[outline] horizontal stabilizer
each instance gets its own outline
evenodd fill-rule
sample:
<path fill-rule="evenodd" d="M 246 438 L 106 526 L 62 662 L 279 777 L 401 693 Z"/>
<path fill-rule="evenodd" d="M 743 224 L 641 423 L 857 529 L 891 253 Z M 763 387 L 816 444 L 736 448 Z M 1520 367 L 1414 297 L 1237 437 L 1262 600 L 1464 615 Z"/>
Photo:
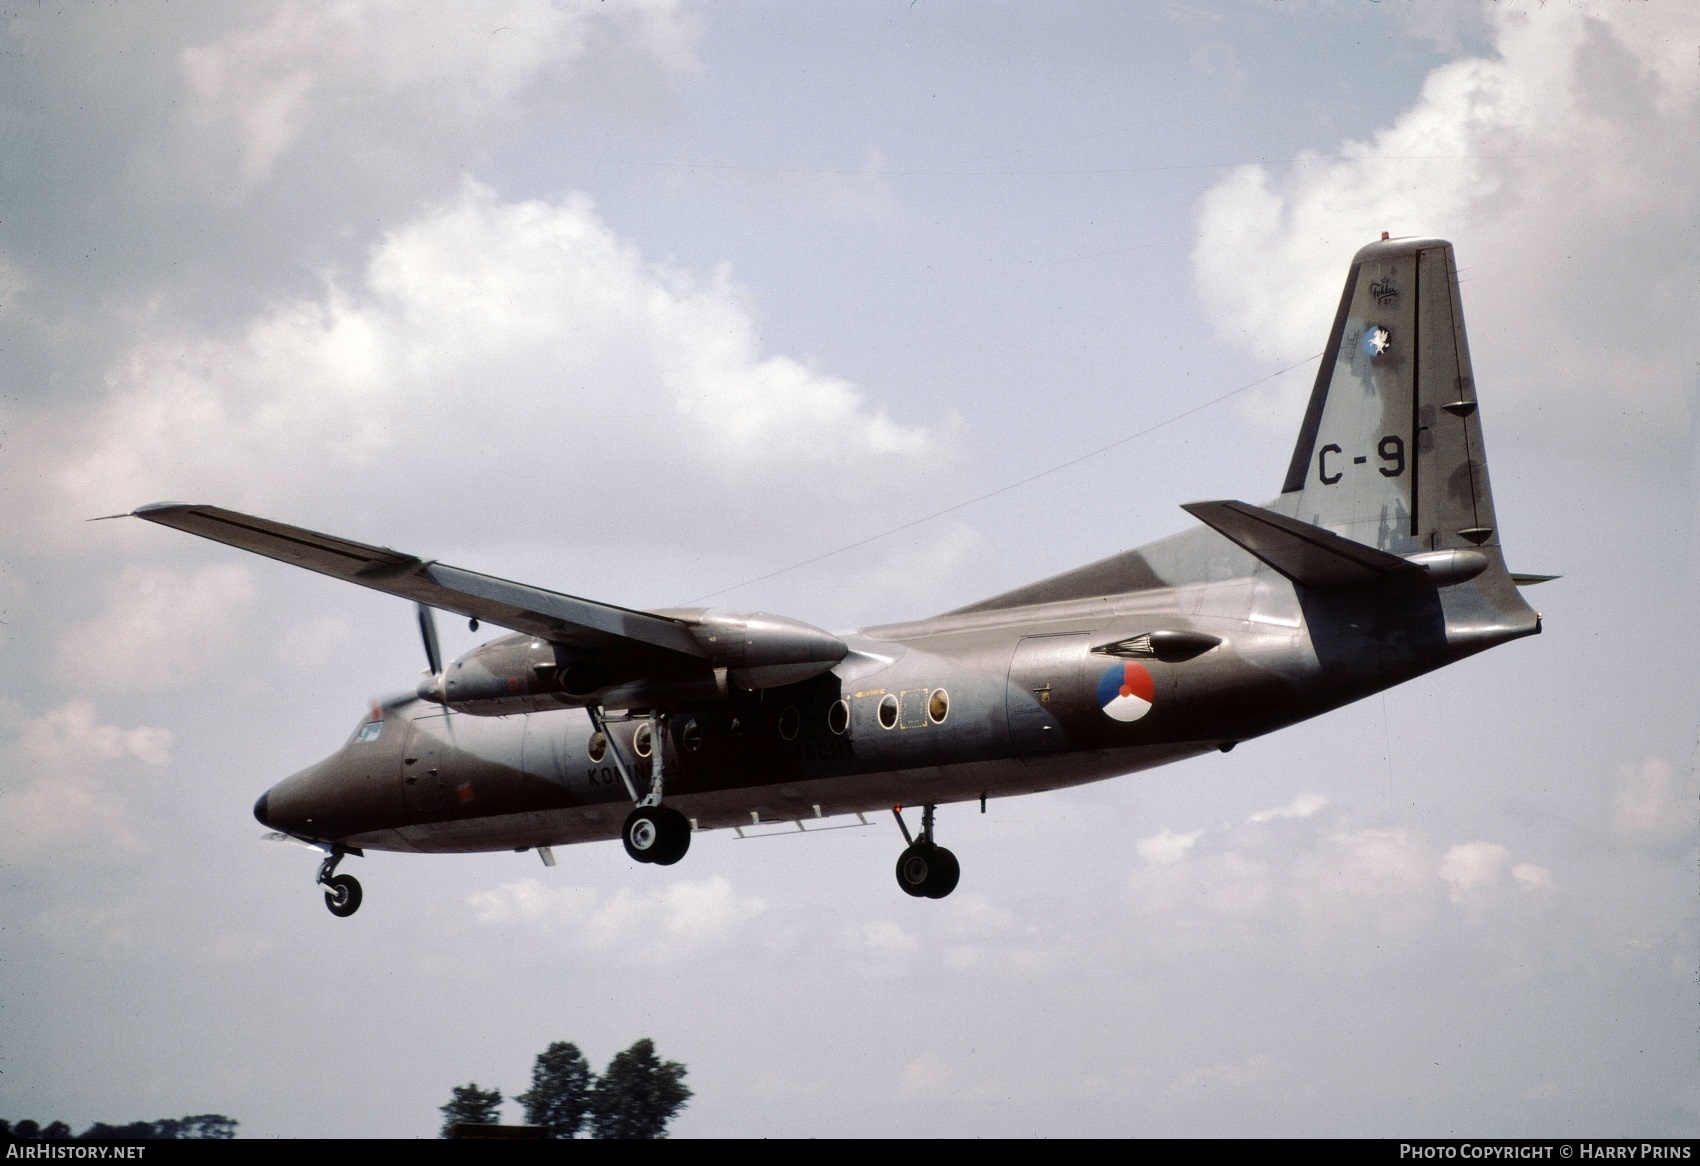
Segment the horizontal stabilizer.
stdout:
<path fill-rule="evenodd" d="M 1319 587 L 1369 582 L 1401 576 L 1423 577 L 1425 568 L 1400 557 L 1337 535 L 1329 530 L 1236 500 L 1187 503 L 1182 508 L 1286 577 L 1301 585 Z"/>
<path fill-rule="evenodd" d="M 207 505 L 157 503 L 134 510 L 134 516 L 433 607 L 537 636 L 570 647 L 594 650 L 641 645 L 701 660 L 705 652 L 684 623 L 674 620 L 467 571 L 417 557 Z"/>

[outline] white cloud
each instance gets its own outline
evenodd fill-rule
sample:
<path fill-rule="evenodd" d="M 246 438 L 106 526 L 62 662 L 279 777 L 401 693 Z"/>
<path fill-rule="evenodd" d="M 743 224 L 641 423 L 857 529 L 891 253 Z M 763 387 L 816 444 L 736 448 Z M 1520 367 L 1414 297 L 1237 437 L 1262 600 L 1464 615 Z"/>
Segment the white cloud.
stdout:
<path fill-rule="evenodd" d="M 1532 863 L 1518 863 L 1511 868 L 1512 877 L 1520 889 L 1529 892 L 1550 890 L 1554 884 L 1554 877 L 1551 869 Z"/>
<path fill-rule="evenodd" d="M 639 891 L 624 886 L 609 894 L 584 886 L 549 887 L 536 878 L 527 878 L 470 896 L 467 900 L 480 924 L 538 929 L 575 947 L 646 963 L 669 962 L 728 943 L 743 925 L 767 912 L 768 904 L 762 899 L 739 896 L 724 875 L 701 880 L 675 882 L 657 890 Z"/>
<path fill-rule="evenodd" d="M 1308 818 L 1329 804 L 1329 800 L 1326 796 L 1315 793 L 1305 793 L 1300 795 L 1291 802 L 1283 806 L 1255 812 L 1248 817 L 1248 822 L 1257 823 L 1279 820 L 1287 820 Z"/>
<path fill-rule="evenodd" d="M 1202 835 L 1202 831 L 1181 834 L 1165 829 L 1158 834 L 1141 839 L 1136 842 L 1136 851 L 1148 862 L 1161 865 L 1173 864 L 1181 861 Z"/>
<path fill-rule="evenodd" d="M 1679 780 L 1672 765 L 1661 757 L 1651 757 L 1636 766 L 1622 765 L 1615 771 L 1612 795 L 1612 834 L 1620 840 L 1633 845 L 1655 847 L 1666 846 L 1686 838 L 1694 832 L 1698 823 L 1695 783 L 1692 779 Z"/>
<path fill-rule="evenodd" d="M 1602 431 L 1620 445 L 1663 441 L 1686 431 L 1693 380 L 1689 340 L 1700 276 L 1692 226 L 1700 206 L 1700 153 L 1674 145 L 1700 139 L 1700 78 L 1692 50 L 1700 37 L 1700 8 L 1671 6 L 1649 21 L 1615 3 L 1489 7 L 1495 55 L 1451 61 L 1430 73 L 1414 106 L 1369 140 L 1348 142 L 1329 157 L 1306 151 L 1284 172 L 1241 166 L 1201 199 L 1194 267 L 1199 293 L 1221 336 L 1268 361 L 1291 362 L 1318 351 L 1323 344 L 1351 253 L 1380 233 L 1441 235 L 1457 242 L 1477 374 L 1493 397 L 1600 447 Z M 1298 399 L 1297 384 L 1262 397 L 1251 409 L 1287 424 Z"/>
<path fill-rule="evenodd" d="M 1517 888 L 1530 892 L 1549 890 L 1554 882 L 1551 870 L 1529 862 L 1512 864 L 1510 850 L 1501 844 L 1477 840 L 1439 850 L 1420 832 L 1405 826 L 1348 826 L 1315 795 L 1305 795 L 1285 807 L 1252 814 L 1243 825 L 1183 835 L 1165 831 L 1139 844 L 1146 862 L 1129 876 L 1140 944 L 1195 946 L 1244 945 L 1253 933 L 1298 935 L 1310 942 L 1357 941 L 1369 930 L 1382 937 L 1414 937 L 1438 925 L 1480 926 L 1487 904 L 1515 910 L 1513 902 L 1490 900 L 1489 893 L 1505 884 L 1508 869 Z M 1445 898 L 1473 909 L 1447 920 L 1438 909 Z"/>
<path fill-rule="evenodd" d="M 179 686 L 216 661 L 234 641 L 255 596 L 250 570 L 243 564 L 216 564 L 190 572 L 131 564 L 108 586 L 105 609 L 91 620 L 67 628 L 58 640 L 54 669 L 65 683 L 99 692 L 123 692 L 167 689 Z"/>
<path fill-rule="evenodd" d="M 864 924 L 858 929 L 860 942 L 871 952 L 886 959 L 910 956 L 919 949 L 919 941 L 901 926 L 889 920 L 875 920 Z"/>
<path fill-rule="evenodd" d="M 697 27 L 674 0 L 639 0 L 613 5 L 583 0 L 417 6 L 390 0 L 357 0 L 333 6 L 287 2 L 274 5 L 258 20 L 181 52 L 180 63 L 190 95 L 180 124 L 187 140 L 206 149 L 240 185 L 251 186 L 267 180 L 283 158 L 306 141 L 335 140 L 345 147 L 360 141 L 386 148 L 393 164 L 398 142 L 381 137 L 387 132 L 409 143 L 434 137 L 444 153 L 463 152 L 475 135 L 500 136 L 535 107 L 557 105 L 571 97 L 576 83 L 617 92 L 634 84 L 629 74 L 650 71 L 676 77 L 693 71 Z"/>
<path fill-rule="evenodd" d="M 1454 903 L 1465 903 L 1481 893 L 1491 889 L 1499 883 L 1509 863 L 1509 851 L 1502 845 L 1484 841 L 1474 841 L 1451 847 L 1442 859 L 1439 870 L 1441 879 L 1447 884 L 1449 898 Z"/>
<path fill-rule="evenodd" d="M 170 730 L 144 727 L 128 729 L 100 724 L 93 701 L 79 696 L 36 718 L 26 718 L 15 701 L 0 703 L 0 726 L 10 731 L 21 764 L 13 772 L 84 774 L 103 762 L 131 756 L 153 767 L 167 766 L 173 737 Z"/>
<path fill-rule="evenodd" d="M 0 852 L 16 860 L 53 854 L 73 842 L 97 849 L 139 850 L 142 844 L 133 827 L 122 789 L 103 779 L 106 764 L 129 759 L 157 769 L 168 765 L 173 737 L 169 730 L 142 726 L 127 728 L 100 723 L 93 701 L 79 696 L 37 717 L 29 717 L 16 702 L 0 699 Z"/>
<path fill-rule="evenodd" d="M 904 1069 L 899 1081 L 899 1093 L 905 1097 L 922 1097 L 935 1096 L 945 1091 L 954 1078 L 954 1068 L 935 1055 L 929 1053 L 918 1056 Z"/>
<path fill-rule="evenodd" d="M 1436 860 L 1423 835 L 1406 827 L 1375 827 L 1327 834 L 1294 862 L 1289 892 L 1302 913 L 1314 922 L 1368 924 L 1392 930 L 1408 930 L 1420 919 L 1437 885 Z"/>
<path fill-rule="evenodd" d="M 585 196 L 510 204 L 470 180 L 458 196 L 384 238 L 354 289 L 331 286 L 321 298 L 283 304 L 232 336 L 163 336 L 142 341 L 125 357 L 80 449 L 66 457 L 62 442 L 45 445 L 48 466 L 14 466 L 8 488 L 37 491 L 52 520 L 120 510 L 158 498 L 213 499 L 286 517 L 347 511 L 349 499 L 416 520 L 416 500 L 451 490 L 530 499 L 540 535 L 632 538 L 630 514 L 653 502 L 657 535 L 718 546 L 748 510 L 751 490 L 783 490 L 793 504 L 778 521 L 807 525 L 823 502 L 870 496 L 903 478 L 935 470 L 950 452 L 933 433 L 896 422 L 852 385 L 784 356 L 763 353 L 748 298 L 723 269 L 704 279 L 644 258 L 603 223 Z"/>

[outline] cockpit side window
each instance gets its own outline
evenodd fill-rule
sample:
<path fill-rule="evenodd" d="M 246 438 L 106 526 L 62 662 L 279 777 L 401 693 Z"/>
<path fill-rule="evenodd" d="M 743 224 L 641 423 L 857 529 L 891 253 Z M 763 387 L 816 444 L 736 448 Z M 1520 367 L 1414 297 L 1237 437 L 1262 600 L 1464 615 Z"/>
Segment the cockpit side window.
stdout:
<path fill-rule="evenodd" d="M 361 725 L 353 740 L 354 744 L 366 743 L 376 740 L 382 731 L 383 724 L 382 720 L 371 720 Z"/>

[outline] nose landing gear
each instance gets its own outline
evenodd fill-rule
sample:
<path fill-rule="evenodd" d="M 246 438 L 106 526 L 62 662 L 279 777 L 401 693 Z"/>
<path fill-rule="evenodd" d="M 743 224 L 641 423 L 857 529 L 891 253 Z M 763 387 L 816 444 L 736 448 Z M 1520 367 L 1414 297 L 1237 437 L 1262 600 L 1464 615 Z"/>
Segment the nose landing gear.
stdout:
<path fill-rule="evenodd" d="M 895 873 L 900 888 L 909 896 L 941 899 L 949 895 L 957 886 L 960 876 L 960 866 L 954 854 L 933 841 L 934 805 L 928 804 L 923 808 L 922 831 L 919 840 L 912 838 L 901 814 L 901 807 L 895 807 L 893 813 L 908 845 L 899 857 Z"/>
<path fill-rule="evenodd" d="M 322 863 L 315 882 L 327 888 L 324 895 L 327 908 L 337 917 L 349 917 L 357 911 L 362 901 L 362 889 L 357 879 L 350 875 L 334 875 L 335 868 L 346 854 L 361 852 L 340 846 L 333 846 Z"/>

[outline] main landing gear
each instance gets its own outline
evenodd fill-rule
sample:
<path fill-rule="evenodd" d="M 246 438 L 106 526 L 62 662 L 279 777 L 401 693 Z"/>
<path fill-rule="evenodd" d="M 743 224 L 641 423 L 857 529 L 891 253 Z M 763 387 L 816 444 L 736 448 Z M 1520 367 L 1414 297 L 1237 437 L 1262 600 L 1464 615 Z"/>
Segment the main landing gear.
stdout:
<path fill-rule="evenodd" d="M 683 858 L 689 847 L 691 834 L 690 823 L 683 815 L 669 807 L 639 805 L 627 818 L 623 828 L 622 839 L 627 853 L 637 862 L 671 865 Z"/>
<path fill-rule="evenodd" d="M 659 713 L 650 714 L 651 783 L 648 795 L 639 798 L 636 786 L 599 708 L 591 705 L 588 710 L 594 729 L 604 735 L 615 766 L 636 806 L 628 816 L 622 828 L 622 841 L 628 855 L 635 861 L 665 866 L 675 864 L 684 857 L 690 845 L 692 830 L 690 821 L 675 809 L 663 805 L 664 779 L 665 717 Z"/>
<path fill-rule="evenodd" d="M 350 875 L 334 875 L 335 868 L 351 849 L 333 845 L 319 869 L 315 883 L 326 886 L 325 899 L 327 908 L 337 917 L 349 917 L 357 911 L 362 901 L 362 889 L 357 879 Z"/>
<path fill-rule="evenodd" d="M 896 867 L 897 882 L 904 892 L 914 897 L 941 899 L 949 895 L 957 886 L 960 876 L 960 866 L 954 854 L 933 841 L 934 805 L 928 804 L 923 808 L 921 837 L 917 839 L 912 837 L 901 813 L 901 807 L 894 807 L 893 813 L 908 845 L 899 857 Z"/>

